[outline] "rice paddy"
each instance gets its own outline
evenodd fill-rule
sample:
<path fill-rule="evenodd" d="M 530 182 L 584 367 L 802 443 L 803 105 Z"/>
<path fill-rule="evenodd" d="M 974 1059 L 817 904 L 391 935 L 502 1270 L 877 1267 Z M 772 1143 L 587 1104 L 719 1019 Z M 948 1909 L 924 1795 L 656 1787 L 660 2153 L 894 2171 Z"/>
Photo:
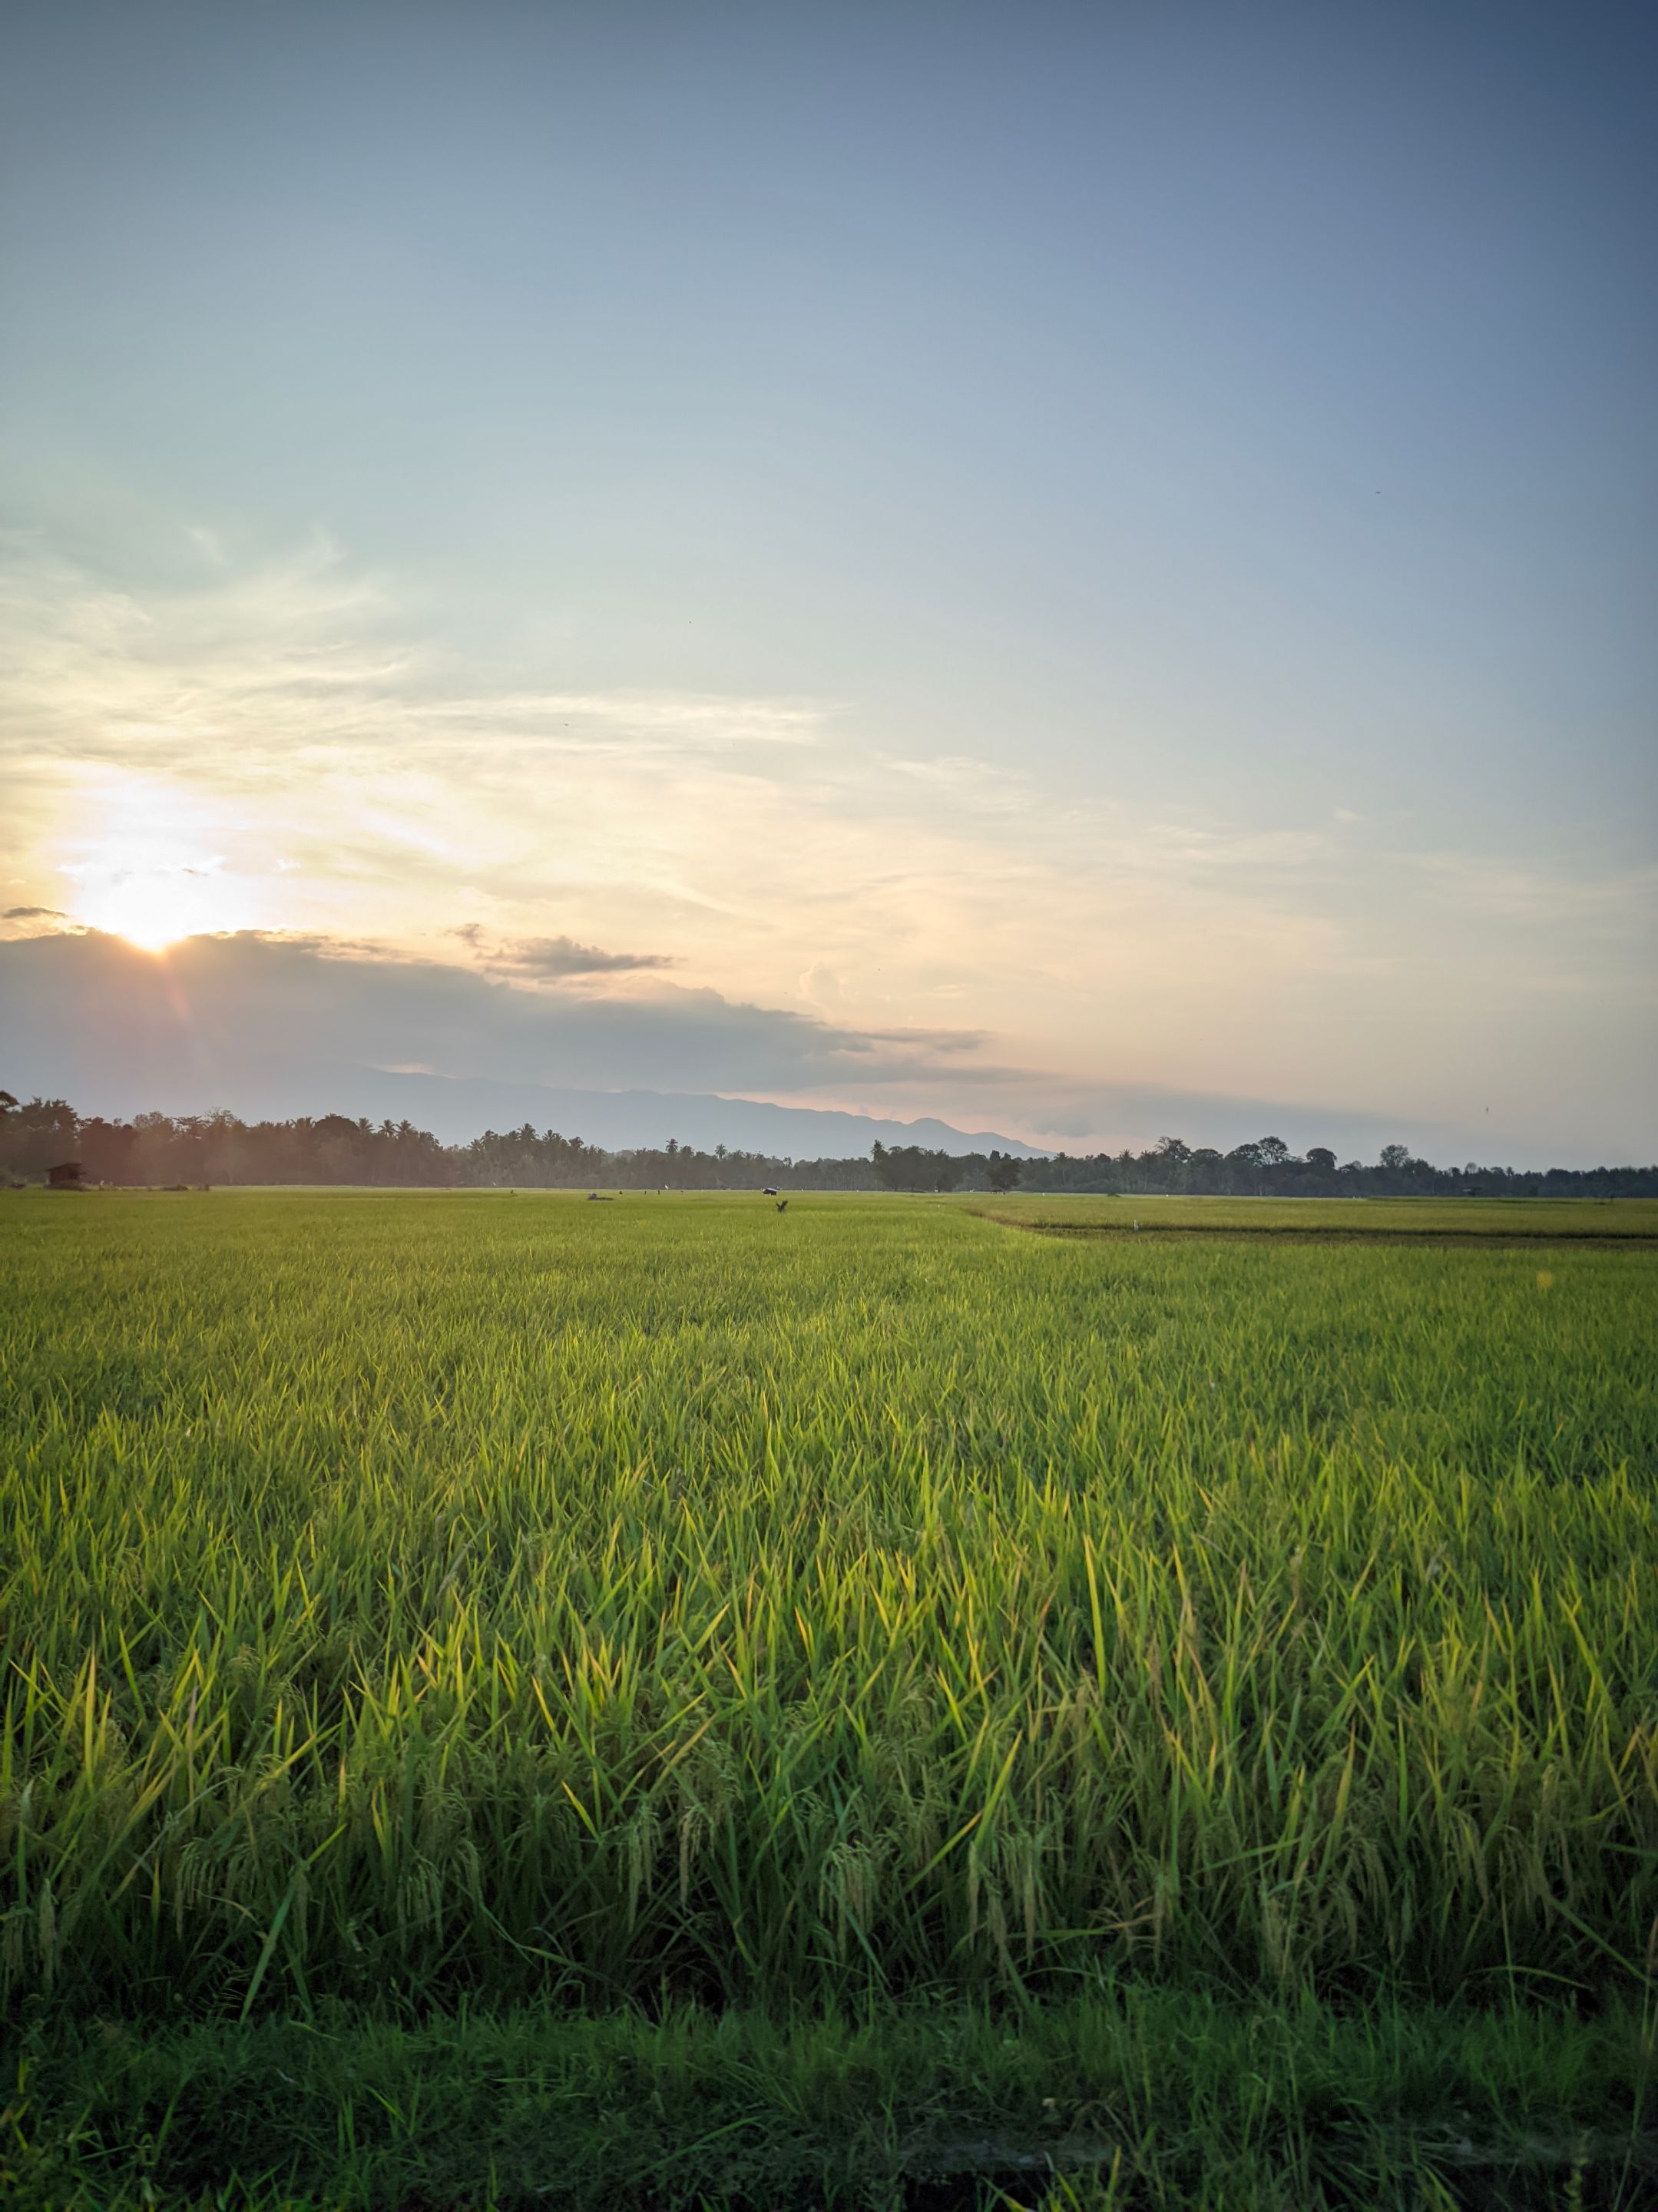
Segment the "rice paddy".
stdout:
<path fill-rule="evenodd" d="M 36 2034 L 119 2017 L 128 2035 L 531 2010 L 540 2020 L 909 2018 L 917 2006 L 1060 2016 L 1122 1991 L 1333 2020 L 1461 2007 L 1472 2017 L 1643 2018 L 1658 1961 L 1658 1276 L 1652 1206 L 1505 1205 L 1487 1237 L 1362 1236 L 1370 1205 L 1278 1207 L 1331 1242 L 1133 1232 L 1204 1201 L 760 1200 L 218 1193 L 8 1197 L 0 1213 L 0 1636 L 8 1658 L 0 1787 L 0 2002 Z M 1023 1234 L 1100 1218 L 1127 1213 L 1123 1234 Z"/>

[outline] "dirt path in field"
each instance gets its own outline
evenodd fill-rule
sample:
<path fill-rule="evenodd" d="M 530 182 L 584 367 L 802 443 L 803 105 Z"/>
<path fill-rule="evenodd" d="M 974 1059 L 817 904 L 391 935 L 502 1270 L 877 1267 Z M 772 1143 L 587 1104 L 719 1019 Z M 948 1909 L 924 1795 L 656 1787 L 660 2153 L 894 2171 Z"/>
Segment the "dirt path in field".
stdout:
<path fill-rule="evenodd" d="M 1369 1230 L 1357 1226 L 1309 1227 L 1161 1222 L 1069 1223 L 1033 1220 L 971 1208 L 977 1217 L 1024 1233 L 1079 1241 L 1170 1239 L 1204 1239 L 1275 1244 L 1382 1244 L 1455 1249 L 1468 1246 L 1528 1249 L 1546 1246 L 1607 1250 L 1658 1249 L 1658 1237 L 1643 1232 L 1611 1233 L 1554 1229 L 1406 1229 L 1391 1226 Z"/>

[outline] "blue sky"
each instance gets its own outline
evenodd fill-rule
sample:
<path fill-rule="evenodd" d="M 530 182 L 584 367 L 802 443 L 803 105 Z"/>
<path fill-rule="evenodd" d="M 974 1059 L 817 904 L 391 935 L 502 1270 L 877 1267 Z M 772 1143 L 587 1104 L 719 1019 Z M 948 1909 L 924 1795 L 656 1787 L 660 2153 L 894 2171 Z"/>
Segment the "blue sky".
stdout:
<path fill-rule="evenodd" d="M 905 1041 L 878 1068 L 833 1076 L 747 1054 L 729 1089 L 1079 1139 L 1156 1136 L 1122 1124 L 1122 1087 L 1377 1113 L 1532 1158 L 1653 1153 L 1657 308 L 1653 23 L 1624 9 L 1115 6 L 165 7 L 32 9 L 12 31 L 4 98 L 0 278 L 11 307 L 0 370 L 10 665 L 0 892 L 14 934 L 87 923 L 155 941 L 191 929 L 297 932 L 361 963 L 453 963 L 541 1000 L 623 1000 L 635 1026 L 734 1006 Z M 521 948 L 566 938 L 631 963 L 544 974 Z"/>

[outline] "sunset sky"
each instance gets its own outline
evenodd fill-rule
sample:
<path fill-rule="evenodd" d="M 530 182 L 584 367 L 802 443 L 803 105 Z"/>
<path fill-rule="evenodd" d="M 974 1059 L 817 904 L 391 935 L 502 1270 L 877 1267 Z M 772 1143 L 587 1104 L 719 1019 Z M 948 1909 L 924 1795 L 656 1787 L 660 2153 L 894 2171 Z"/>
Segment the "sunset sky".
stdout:
<path fill-rule="evenodd" d="M 1616 7 L 1026 5 L 68 4 L 13 19 L 0 94 L 0 434 L 3 439 L 0 1085 L 28 1091 L 92 1079 L 88 1012 L 118 962 L 161 962 L 156 988 L 231 994 L 272 1055 L 523 1083 L 706 1091 L 949 1121 L 1067 1146 L 1187 1136 L 1396 1133 L 1444 1158 L 1657 1158 L 1658 684 L 1658 36 L 1646 11 Z M 161 1101 L 112 1061 L 106 1106 Z M 207 956 L 179 943 L 197 933 L 248 933 Z M 240 1063 L 202 1066 L 228 1097 Z"/>

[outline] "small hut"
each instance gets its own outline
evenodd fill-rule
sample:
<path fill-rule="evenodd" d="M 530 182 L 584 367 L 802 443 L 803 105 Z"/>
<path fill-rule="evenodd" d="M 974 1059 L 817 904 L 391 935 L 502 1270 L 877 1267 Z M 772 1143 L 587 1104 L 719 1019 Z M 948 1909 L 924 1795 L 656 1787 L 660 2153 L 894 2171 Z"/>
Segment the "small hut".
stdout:
<path fill-rule="evenodd" d="M 83 1169 L 80 1162 L 67 1162 L 51 1167 L 48 1171 L 48 1188 L 53 1190 L 79 1191 L 84 1188 Z"/>

